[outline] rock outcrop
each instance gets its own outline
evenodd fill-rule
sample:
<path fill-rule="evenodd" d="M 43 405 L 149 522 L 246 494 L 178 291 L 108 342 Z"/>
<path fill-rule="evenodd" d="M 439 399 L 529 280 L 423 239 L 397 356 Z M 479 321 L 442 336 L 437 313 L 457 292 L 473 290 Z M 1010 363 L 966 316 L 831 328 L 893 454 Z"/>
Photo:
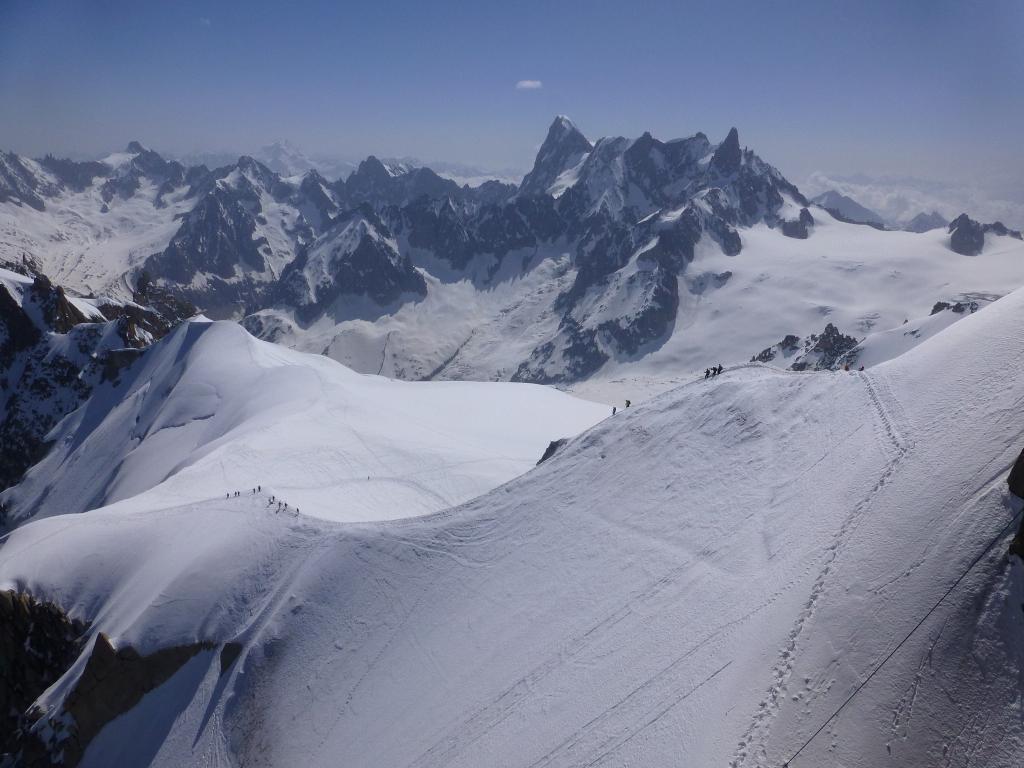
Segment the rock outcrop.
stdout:
<path fill-rule="evenodd" d="M 140 351 L 195 311 L 147 282 L 135 291 L 136 302 L 108 300 L 94 302 L 95 312 L 87 317 L 80 306 L 43 275 L 36 274 L 31 281 L 0 281 L 0 468 L 0 492 L 17 483 L 28 469 L 48 451 L 47 434 L 58 421 L 77 407 L 100 382 L 117 380 L 118 373 L 132 363 Z M 11 509 L 6 525 L 17 521 L 17 510 Z"/>
<path fill-rule="evenodd" d="M 30 595 L 10 590 L 0 591 L 0 762 L 24 749 L 28 735 L 34 720 L 29 711 L 36 699 L 71 667 L 83 648 L 88 627 L 87 623 L 70 618 L 55 604 L 38 601 Z"/>
<path fill-rule="evenodd" d="M 18 767 L 41 768 L 59 765 L 73 768 L 79 764 L 91 742 L 107 724 L 136 706 L 144 696 L 166 682 L 187 662 L 202 651 L 216 649 L 216 643 L 201 642 L 172 646 L 144 655 L 129 646 L 117 648 L 104 633 L 98 632 L 95 637 L 82 671 L 63 700 L 49 712 L 30 703 L 43 692 L 38 692 L 18 719 L 18 726 L 4 745 L 5 751 Z M 86 625 L 68 621 L 57 606 L 47 606 L 37 615 L 46 617 L 47 632 L 57 636 L 51 640 L 49 633 L 37 641 L 51 652 L 48 669 L 52 667 L 53 682 L 69 669 L 82 649 L 81 635 Z M 237 657 L 237 643 L 221 647 L 222 668 L 226 671 Z M 0 593 L 0 612 L 4 607 L 4 593 Z M 31 695 L 27 689 L 20 697 Z M 28 658 L 25 653 L 15 659 Z"/>
<path fill-rule="evenodd" d="M 551 458 L 568 442 L 568 438 L 562 438 L 550 442 L 540 459 L 537 461 L 537 466 Z"/>
<path fill-rule="evenodd" d="M 1008 476 L 1007 481 L 1010 492 L 1024 500 L 1024 450 L 1021 451 Z"/>
<path fill-rule="evenodd" d="M 945 227 L 950 223 L 942 215 L 935 211 L 929 213 L 920 213 L 915 216 L 904 226 L 904 230 L 917 233 L 922 233 Z"/>
<path fill-rule="evenodd" d="M 958 217 L 949 224 L 948 230 L 950 234 L 950 246 L 953 251 L 962 255 L 973 256 L 981 253 L 984 246 L 984 230 L 981 224 L 969 217 L 965 213 Z"/>
<path fill-rule="evenodd" d="M 858 340 L 854 337 L 842 334 L 834 324 L 828 323 L 820 334 L 812 334 L 803 341 L 803 350 L 790 366 L 791 370 L 799 371 L 806 370 L 831 370 L 836 368 L 843 362 L 851 364 L 855 361 L 848 356 L 858 346 Z M 787 336 L 787 341 L 792 337 Z"/>
<path fill-rule="evenodd" d="M 1008 236 L 1019 240 L 1024 239 L 1020 231 L 1010 229 L 1001 222 L 995 222 L 988 224 L 982 224 L 970 218 L 967 214 L 963 213 L 947 225 L 950 236 L 950 246 L 952 250 L 963 255 L 972 256 L 980 254 L 984 247 L 986 234 L 991 233 L 998 236 Z"/>

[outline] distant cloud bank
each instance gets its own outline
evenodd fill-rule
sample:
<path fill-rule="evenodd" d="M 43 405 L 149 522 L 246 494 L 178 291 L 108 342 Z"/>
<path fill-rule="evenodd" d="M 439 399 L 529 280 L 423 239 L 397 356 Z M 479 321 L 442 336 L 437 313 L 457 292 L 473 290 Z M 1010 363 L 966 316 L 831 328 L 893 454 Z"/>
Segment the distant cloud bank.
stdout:
<path fill-rule="evenodd" d="M 515 87 L 518 90 L 534 90 L 543 88 L 543 83 L 539 80 L 520 80 L 516 82 Z"/>
<path fill-rule="evenodd" d="M 849 176 L 836 176 L 816 171 L 801 186 L 801 191 L 811 197 L 831 189 L 846 195 L 879 214 L 890 224 L 902 225 L 919 213 L 936 211 L 949 220 L 964 212 L 986 223 L 998 220 L 1014 228 L 1024 227 L 1024 201 L 1008 200 L 991 190 L 968 185 L 959 185 L 910 177 L 882 178 L 865 175 Z"/>

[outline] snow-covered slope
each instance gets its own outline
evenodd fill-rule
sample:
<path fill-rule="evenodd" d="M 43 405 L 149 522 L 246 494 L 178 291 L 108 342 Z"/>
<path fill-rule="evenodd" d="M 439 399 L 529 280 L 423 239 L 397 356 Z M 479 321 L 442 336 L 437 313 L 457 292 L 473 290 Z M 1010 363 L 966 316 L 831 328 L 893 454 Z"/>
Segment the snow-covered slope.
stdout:
<path fill-rule="evenodd" d="M 235 324 L 195 322 L 183 324 L 122 375 L 118 385 L 107 383 L 50 433 L 55 446 L 20 485 L 2 494 L 14 520 L 86 511 L 130 498 L 131 509 L 156 509 L 262 486 L 261 504 L 273 494 L 308 515 L 351 521 L 405 517 L 436 511 L 476 496 L 534 466 L 551 440 L 576 434 L 610 412 L 606 407 L 539 386 L 463 383 L 413 384 L 357 374 L 324 357 L 297 353 L 253 338 Z"/>
<path fill-rule="evenodd" d="M 636 398 L 653 381 L 668 381 L 717 364 L 742 362 L 790 334 L 800 337 L 820 332 L 828 322 L 860 340 L 875 332 L 901 328 L 905 319 L 925 317 L 936 302 L 1001 296 L 1024 283 L 1024 243 L 1010 237 L 988 237 L 981 255 L 968 258 L 949 250 L 947 234 L 939 229 L 928 233 L 888 232 L 837 221 L 824 211 L 816 210 L 813 236 L 805 240 L 789 238 L 764 225 L 742 230 L 743 251 L 730 257 L 705 236 L 677 285 L 678 310 L 667 335 L 643 347 L 637 355 L 614 355 L 594 376 L 572 388 L 606 399 Z M 374 320 L 326 320 L 301 328 L 292 324 L 289 313 L 267 310 L 260 315 L 280 331 L 275 340 L 307 351 L 323 351 L 357 370 L 407 378 L 508 379 L 516 372 L 508 360 L 518 360 L 556 331 L 559 315 L 553 306 L 559 293 L 569 290 L 578 271 L 566 247 L 522 256 L 541 265 L 524 273 L 498 274 L 486 290 L 479 290 L 471 279 L 429 280 L 426 300 L 407 304 Z M 614 290 L 594 290 L 586 305 L 594 322 L 619 314 Z M 629 291 L 631 275 L 653 269 L 641 249 L 609 284 Z M 429 273 L 436 264 L 421 261 Z"/>
<path fill-rule="evenodd" d="M 185 198 L 186 189 L 181 189 L 163 198 L 165 205 L 158 207 L 152 203 L 159 189 L 149 180 L 143 179 L 136 193 L 127 199 L 116 196 L 105 202 L 99 183 L 83 190 L 65 189 L 47 200 L 45 211 L 9 203 L 0 204 L 0 258 L 20 262 L 23 256 L 35 261 L 42 271 L 58 283 L 82 294 L 105 293 L 121 289 L 124 295 L 131 296 L 118 282 L 122 274 L 139 265 L 150 255 L 164 248 L 180 225 L 177 219 L 191 208 L 195 201 Z"/>
<path fill-rule="evenodd" d="M 83 765 L 534 766 L 607 765 L 782 766 L 878 666 L 1021 508 L 1005 493 L 1004 475 L 1024 442 L 1024 292 L 1018 291 L 952 325 L 906 354 L 863 373 L 789 373 L 756 364 L 693 382 L 602 422 L 533 471 L 460 507 L 415 519 L 342 525 L 306 518 L 275 515 L 262 497 L 192 499 L 156 510 L 152 495 L 89 514 L 42 519 L 15 530 L 0 549 L 0 582 L 55 601 L 115 641 L 145 653 L 177 643 L 211 642 L 127 713 L 107 725 L 88 748 Z M 1004 557 L 1004 542 L 983 559 L 791 766 L 1017 766 L 1024 744 L 1019 705 L 1024 656 L 1021 565 Z M 81 661 L 41 699 L 54 717 L 85 663 Z M 242 644 L 237 662 L 225 662 L 217 647 L 228 640 Z M 349 503 L 342 497 L 318 515 L 344 517 Z M 258 347 L 257 364 L 269 367 L 270 348 Z M 180 424 L 167 410 L 166 433 Z M 54 720 L 59 736 L 75 726 Z"/>

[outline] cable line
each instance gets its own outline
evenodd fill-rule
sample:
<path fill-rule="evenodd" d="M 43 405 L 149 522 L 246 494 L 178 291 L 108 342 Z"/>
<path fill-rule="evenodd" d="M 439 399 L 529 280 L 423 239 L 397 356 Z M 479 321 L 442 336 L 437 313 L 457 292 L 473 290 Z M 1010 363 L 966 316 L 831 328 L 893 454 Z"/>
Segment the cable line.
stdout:
<path fill-rule="evenodd" d="M 782 768 L 788 768 L 801 753 L 852 700 L 924 623 L 946 598 L 1004 535 L 1011 526 L 1021 515 L 1024 510 L 1023 506 L 999 532 L 985 548 L 969 565 L 945 592 L 907 634 L 895 647 L 855 689 L 846 699 L 799 748 L 789 759 L 782 763 Z"/>

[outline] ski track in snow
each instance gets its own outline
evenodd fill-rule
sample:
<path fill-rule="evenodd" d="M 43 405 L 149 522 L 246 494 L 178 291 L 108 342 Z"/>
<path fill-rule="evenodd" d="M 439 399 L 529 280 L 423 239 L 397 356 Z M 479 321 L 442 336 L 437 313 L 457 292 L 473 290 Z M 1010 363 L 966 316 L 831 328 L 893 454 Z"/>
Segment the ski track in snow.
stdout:
<path fill-rule="evenodd" d="M 801 636 L 814 615 L 819 602 L 827 590 L 829 576 L 836 560 L 842 553 L 843 546 L 855 529 L 862 515 L 866 513 L 874 499 L 890 480 L 914 445 L 903 436 L 907 426 L 898 423 L 902 417 L 902 408 L 885 383 L 882 375 L 858 372 L 878 419 L 876 423 L 880 438 L 887 446 L 890 457 L 877 482 L 853 508 L 843 521 L 825 552 L 825 559 L 811 587 L 806 603 L 798 615 L 771 673 L 772 681 L 749 728 L 741 739 L 730 764 L 731 768 L 742 768 L 750 757 L 759 766 L 772 764 L 767 756 L 767 746 L 773 722 L 789 690 L 789 682 L 796 664 Z"/>
<path fill-rule="evenodd" d="M 1024 432 L 1019 354 L 1021 294 L 959 323 L 901 360 L 866 373 L 783 372 L 758 364 L 737 366 L 713 383 L 696 380 L 630 413 L 605 418 L 540 467 L 468 503 L 401 520 L 341 524 L 304 516 L 277 516 L 254 499 L 204 495 L 175 506 L 132 504 L 27 524 L 3 545 L 2 579 L 65 603 L 112 636 L 139 647 L 198 637 L 244 645 L 238 661 L 220 678 L 214 661 L 182 717 L 172 714 L 156 765 L 392 765 L 410 768 L 677 765 L 777 768 L 807 736 L 826 723 L 799 766 L 860 765 L 898 764 L 1014 766 L 998 757 L 1022 742 L 1014 713 L 999 708 L 1022 668 L 1015 650 L 984 646 L 1003 637 L 994 621 L 1020 622 L 1019 595 L 1001 592 L 993 556 L 958 610 L 927 626 L 843 716 L 828 717 L 921 616 L 1005 510 L 999 486 Z M 400 468 L 401 454 L 371 431 L 350 438 L 378 479 L 427 480 L 433 464 Z M 171 440 L 208 412 L 205 380 L 140 429 Z M 360 377 L 338 387 L 379 386 L 383 393 L 459 390 L 461 385 L 403 385 Z M 318 486 L 335 458 L 299 457 L 287 467 Z M 276 359 L 299 362 L 292 354 L 262 347 L 239 368 Z M 339 398 L 323 411 L 345 423 L 354 418 L 355 403 Z M 109 727 L 106 749 L 134 736 L 124 721 Z M 329 381 L 300 377 L 302 401 L 328 388 Z M 212 483 L 225 485 L 223 455 L 212 455 Z M 995 660 L 1012 680 L 1001 687 L 985 667 Z M 213 408 L 223 411 L 233 400 L 226 381 Z M 135 425 L 134 410 L 116 422 L 126 435 Z M 391 405 L 382 396 L 369 401 L 381 418 Z M 138 391 L 156 401 L 160 388 Z M 290 491 L 263 485 L 286 499 Z"/>

